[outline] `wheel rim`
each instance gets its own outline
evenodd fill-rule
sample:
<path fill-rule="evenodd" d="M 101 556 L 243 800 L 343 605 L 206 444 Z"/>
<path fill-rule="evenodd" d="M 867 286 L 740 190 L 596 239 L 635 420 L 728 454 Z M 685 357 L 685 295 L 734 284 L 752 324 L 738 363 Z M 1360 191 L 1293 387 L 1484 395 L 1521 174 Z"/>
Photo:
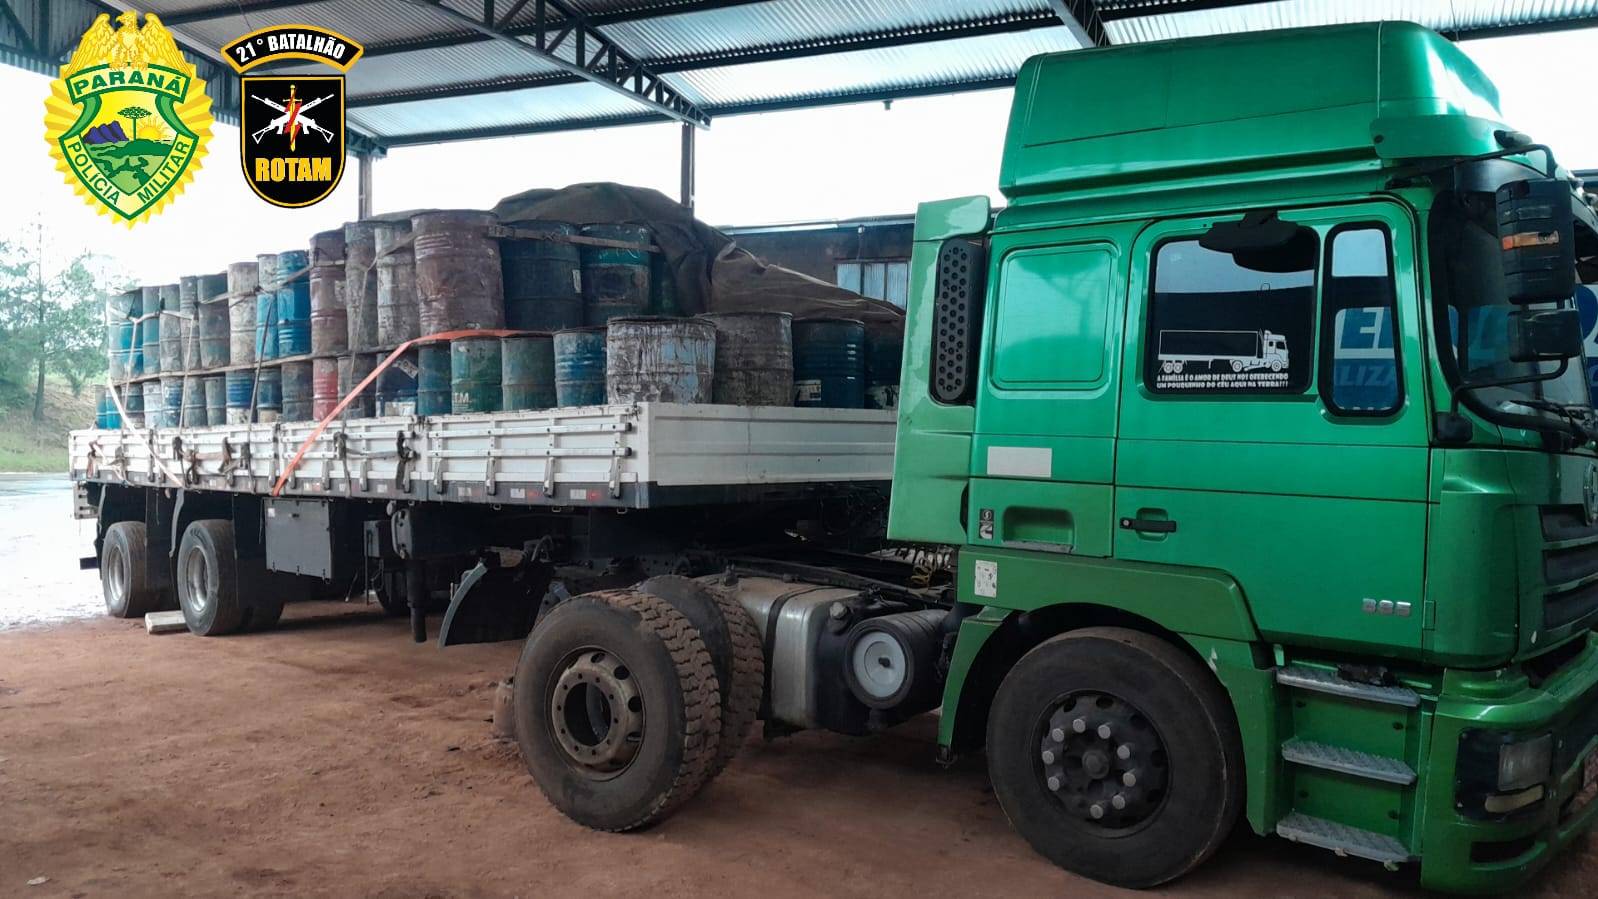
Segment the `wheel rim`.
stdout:
<path fill-rule="evenodd" d="M 588 646 L 569 654 L 557 668 L 547 697 L 548 721 L 556 744 L 560 747 L 568 765 L 594 780 L 608 780 L 625 771 L 636 757 L 643 742 L 645 723 L 643 700 L 632 672 L 620 656 L 598 647 Z"/>
<path fill-rule="evenodd" d="M 128 557 L 120 545 L 114 544 L 106 547 L 102 564 L 105 572 L 109 603 L 119 607 L 125 604 L 130 576 Z"/>
<path fill-rule="evenodd" d="M 1134 706 L 1113 695 L 1093 690 L 1070 694 L 1050 705 L 1041 718 L 1034 745 L 1038 747 L 1035 767 L 1044 790 L 1052 796 L 1069 817 L 1104 835 L 1123 834 L 1143 827 L 1153 820 L 1165 801 L 1169 779 L 1169 758 L 1165 746 L 1153 724 Z"/>
<path fill-rule="evenodd" d="M 210 603 L 208 588 L 209 580 L 208 564 L 203 553 L 192 547 L 183 560 L 183 581 L 190 611 L 197 616 L 202 615 Z"/>

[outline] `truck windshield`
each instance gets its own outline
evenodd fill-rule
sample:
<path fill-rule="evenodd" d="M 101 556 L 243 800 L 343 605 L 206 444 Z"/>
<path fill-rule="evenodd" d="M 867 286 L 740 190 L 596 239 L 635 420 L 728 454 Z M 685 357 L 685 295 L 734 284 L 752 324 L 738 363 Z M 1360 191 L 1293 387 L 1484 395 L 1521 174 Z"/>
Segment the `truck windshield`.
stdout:
<path fill-rule="evenodd" d="M 1553 308 L 1572 304 L 1574 299 L 1555 304 L 1512 305 L 1507 298 L 1496 225 L 1496 201 L 1493 192 L 1443 191 L 1433 207 L 1429 226 L 1432 290 L 1439 350 L 1456 387 L 1557 371 L 1558 364 L 1511 362 L 1508 338 L 1508 317 L 1513 309 Z M 1498 423 L 1515 427 L 1564 428 L 1564 418 L 1548 405 L 1591 407 L 1583 360 L 1572 358 L 1558 378 L 1503 386 L 1486 386 L 1470 391 L 1465 400 Z"/>

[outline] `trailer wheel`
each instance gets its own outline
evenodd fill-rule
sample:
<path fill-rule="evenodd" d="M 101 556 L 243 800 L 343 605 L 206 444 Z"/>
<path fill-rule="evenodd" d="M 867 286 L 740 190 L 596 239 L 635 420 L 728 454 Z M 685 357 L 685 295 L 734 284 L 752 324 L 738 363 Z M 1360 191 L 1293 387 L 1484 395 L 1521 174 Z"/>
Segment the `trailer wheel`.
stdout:
<path fill-rule="evenodd" d="M 672 814 L 708 780 L 719 746 L 721 722 L 719 686 L 709 650 L 690 620 L 660 597 L 629 590 L 612 590 L 580 595 L 555 606 L 535 627 L 523 649 L 515 674 L 515 720 L 517 737 L 524 763 L 548 800 L 567 817 L 597 830 L 624 831 L 647 826 Z"/>
<path fill-rule="evenodd" d="M 158 593 L 149 585 L 147 577 L 147 532 L 144 522 L 123 521 L 109 525 L 103 538 L 100 561 L 100 569 L 105 603 L 108 615 L 117 618 L 138 618 L 160 608 Z"/>
<path fill-rule="evenodd" d="M 272 630 L 280 620 L 283 609 L 283 604 L 281 600 L 260 600 L 255 605 L 244 608 L 240 627 L 240 631 L 259 632 Z"/>
<path fill-rule="evenodd" d="M 721 731 L 720 744 L 710 775 L 711 779 L 721 772 L 747 743 L 750 731 L 758 717 L 764 688 L 764 662 L 761 635 L 747 611 L 732 597 L 689 578 L 675 575 L 664 575 L 648 579 L 637 586 L 638 591 L 659 596 L 685 615 L 698 631 L 710 653 L 721 689 Z"/>
<path fill-rule="evenodd" d="M 991 710 L 987 739 L 989 771 L 997 799 L 1011 822 L 1034 849 L 1063 868 L 1106 883 L 1133 888 L 1149 887 L 1177 878 L 1203 862 L 1231 831 L 1242 803 L 1241 743 L 1223 691 L 1203 667 L 1168 643 L 1141 632 L 1107 627 L 1078 630 L 1050 639 L 1026 654 L 1005 677 Z"/>
<path fill-rule="evenodd" d="M 189 630 L 199 636 L 215 636 L 236 632 L 244 622 L 244 611 L 237 593 L 236 563 L 233 525 L 228 520 L 195 520 L 186 529 L 179 547 L 176 563 L 176 577 L 179 601 Z"/>

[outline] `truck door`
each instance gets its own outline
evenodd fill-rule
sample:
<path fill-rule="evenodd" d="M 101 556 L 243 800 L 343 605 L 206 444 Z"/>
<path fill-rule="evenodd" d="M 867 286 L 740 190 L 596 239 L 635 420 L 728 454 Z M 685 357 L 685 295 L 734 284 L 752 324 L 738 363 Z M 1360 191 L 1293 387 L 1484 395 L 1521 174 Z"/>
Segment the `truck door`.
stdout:
<path fill-rule="evenodd" d="M 1398 204 L 1365 203 L 1326 209 L 1281 211 L 1290 239 L 1269 250 L 1205 236 L 1217 221 L 1237 221 L 1236 215 L 1156 223 L 1140 235 L 1130 256 L 1130 291 L 1116 467 L 1114 554 L 1117 558 L 1220 570 L 1237 581 L 1265 638 L 1335 648 L 1379 648 L 1420 653 L 1428 454 L 1412 222 Z"/>
<path fill-rule="evenodd" d="M 996 235 L 991 242 L 988 312 L 985 319 L 968 510 L 970 539 L 974 544 L 1107 557 L 1112 547 L 1114 444 L 1125 291 L 1125 248 L 1137 235 L 1134 225 L 1111 228 L 1055 230 Z"/>

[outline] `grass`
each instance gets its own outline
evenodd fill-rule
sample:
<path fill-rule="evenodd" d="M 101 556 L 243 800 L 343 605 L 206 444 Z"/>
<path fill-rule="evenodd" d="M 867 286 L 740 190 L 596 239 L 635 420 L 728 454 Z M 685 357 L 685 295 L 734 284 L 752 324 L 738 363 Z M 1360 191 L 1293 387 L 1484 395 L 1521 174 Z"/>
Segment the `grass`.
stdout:
<path fill-rule="evenodd" d="M 35 422 L 31 419 L 31 396 L 16 406 L 0 407 L 0 472 L 31 472 L 66 473 L 68 464 L 67 441 L 70 430 L 93 426 L 95 412 L 93 388 L 86 386 L 81 397 L 74 397 L 65 383 L 47 378 L 45 390 L 45 416 L 43 421 Z"/>

